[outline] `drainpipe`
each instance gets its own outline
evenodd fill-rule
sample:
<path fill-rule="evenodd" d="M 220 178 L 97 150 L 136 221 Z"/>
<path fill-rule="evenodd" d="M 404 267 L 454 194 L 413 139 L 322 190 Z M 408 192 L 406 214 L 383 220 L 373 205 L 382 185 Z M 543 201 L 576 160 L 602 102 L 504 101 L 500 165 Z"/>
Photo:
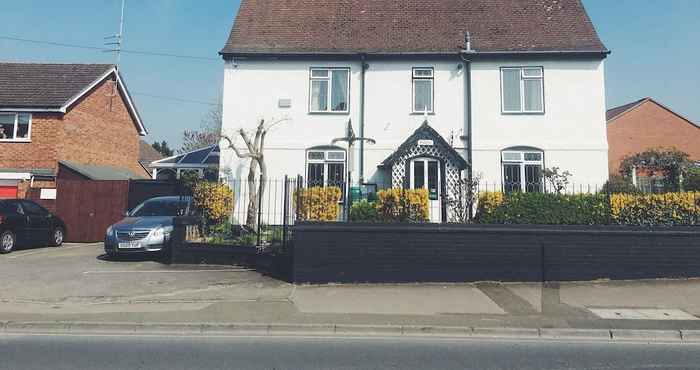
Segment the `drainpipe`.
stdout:
<path fill-rule="evenodd" d="M 473 159 L 472 142 L 473 137 L 472 132 L 472 106 L 471 75 L 471 62 L 467 57 L 467 53 L 470 51 L 464 51 L 460 54 L 460 58 L 464 63 L 464 77 L 465 105 L 464 116 L 466 127 L 466 137 L 467 155 L 467 164 L 468 162 L 467 175 L 468 179 L 471 183 L 473 177 L 472 160 Z"/>
<path fill-rule="evenodd" d="M 365 73 L 368 66 L 366 63 L 366 54 L 360 54 L 361 64 L 361 69 L 360 84 L 359 88 L 360 92 L 359 109 L 359 137 L 364 139 L 365 109 Z M 359 184 L 361 187 L 364 182 L 364 140 L 360 140 L 359 147 Z"/>

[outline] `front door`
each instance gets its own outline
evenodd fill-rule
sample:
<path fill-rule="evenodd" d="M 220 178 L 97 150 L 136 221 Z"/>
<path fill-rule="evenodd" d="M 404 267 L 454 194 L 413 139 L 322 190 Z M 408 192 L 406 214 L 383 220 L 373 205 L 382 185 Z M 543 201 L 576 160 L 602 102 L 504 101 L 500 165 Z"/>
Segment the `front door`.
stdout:
<path fill-rule="evenodd" d="M 425 158 L 420 158 L 412 160 L 410 168 L 411 170 L 411 189 L 426 189 L 429 193 L 429 213 L 430 221 L 436 223 L 442 222 L 442 206 L 441 201 L 442 177 L 440 165 L 439 161 L 435 159 Z"/>

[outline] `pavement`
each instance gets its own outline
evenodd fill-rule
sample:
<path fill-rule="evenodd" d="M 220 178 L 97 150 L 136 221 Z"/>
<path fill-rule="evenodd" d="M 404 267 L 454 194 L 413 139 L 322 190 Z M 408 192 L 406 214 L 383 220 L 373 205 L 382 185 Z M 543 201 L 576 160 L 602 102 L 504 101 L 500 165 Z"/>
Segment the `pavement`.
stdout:
<path fill-rule="evenodd" d="M 248 369 L 263 370 L 304 369 L 309 370 L 332 369 L 384 369 L 497 370 L 504 369 L 539 370 L 543 369 L 566 370 L 587 369 L 607 370 L 630 369 L 700 369 L 700 346 L 686 344 L 608 343 L 560 341 L 494 340 L 450 338 L 440 339 L 431 338 L 335 337 L 205 337 L 139 336 L 65 336 L 25 335 L 0 335 L 2 351 L 1 369 L 45 370 L 120 369 L 178 370 L 201 369 Z"/>
<path fill-rule="evenodd" d="M 101 243 L 90 244 L 68 244 L 61 248 L 26 249 L 0 257 L 0 332 L 10 333 L 33 332 L 95 332 L 136 333 L 149 331 L 188 334 L 235 334 L 241 332 L 253 332 L 263 335 L 290 333 L 408 335 L 556 338 L 585 338 L 603 340 L 700 341 L 700 280 L 664 280 L 621 282 L 603 281 L 574 283 L 510 284 L 487 282 L 467 284 L 331 285 L 315 286 L 290 284 L 239 266 L 170 266 L 146 257 L 136 257 L 115 261 L 103 257 Z"/>

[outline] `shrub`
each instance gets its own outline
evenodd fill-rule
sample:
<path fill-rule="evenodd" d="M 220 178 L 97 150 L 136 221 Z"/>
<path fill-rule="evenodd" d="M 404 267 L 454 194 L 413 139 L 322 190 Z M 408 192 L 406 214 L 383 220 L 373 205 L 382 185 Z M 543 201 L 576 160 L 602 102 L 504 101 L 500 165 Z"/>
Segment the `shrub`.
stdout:
<path fill-rule="evenodd" d="M 478 222 L 483 223 L 508 224 L 536 224 L 559 225 L 581 225 L 604 224 L 608 222 L 610 213 L 606 196 L 595 194 L 565 195 L 561 194 L 531 193 L 514 193 L 505 196 L 501 204 L 494 207 L 489 203 L 479 208 L 484 212 L 478 216 Z"/>
<path fill-rule="evenodd" d="M 686 192 L 684 193 L 650 194 L 639 195 L 621 194 L 613 194 L 610 199 L 612 219 L 615 223 L 625 225 L 656 226 L 697 225 L 700 221 L 700 192 Z"/>
<path fill-rule="evenodd" d="M 624 194 L 634 194 L 640 192 L 629 180 L 619 175 L 612 175 L 609 179 L 603 186 L 600 192 L 604 194 L 615 194 L 619 193 Z"/>
<path fill-rule="evenodd" d="M 477 210 L 475 216 L 476 222 L 480 222 L 480 220 L 492 214 L 499 207 L 503 204 L 504 200 L 504 194 L 501 192 L 483 192 L 479 194 Z"/>
<path fill-rule="evenodd" d="M 689 170 L 685 177 L 683 182 L 685 191 L 691 191 L 700 192 L 700 168 L 694 168 Z"/>
<path fill-rule="evenodd" d="M 377 211 L 377 207 L 376 203 L 365 200 L 362 200 L 353 204 L 350 211 L 350 220 L 354 222 L 375 222 L 379 220 L 379 216 Z"/>
<path fill-rule="evenodd" d="M 378 192 L 377 210 L 379 219 L 384 222 L 427 222 L 429 219 L 429 202 L 428 191 L 425 189 L 387 189 Z"/>
<path fill-rule="evenodd" d="M 314 187 L 306 189 L 300 189 L 295 192 L 296 208 L 297 219 L 301 221 L 308 221 L 331 222 L 337 221 L 340 210 L 338 203 L 342 195 L 341 189 L 337 187 Z"/>
<path fill-rule="evenodd" d="M 192 189 L 194 206 L 199 209 L 206 220 L 211 224 L 219 224 L 224 222 L 233 211 L 234 205 L 233 201 L 234 193 L 228 185 L 215 182 L 200 181 L 193 184 Z"/>

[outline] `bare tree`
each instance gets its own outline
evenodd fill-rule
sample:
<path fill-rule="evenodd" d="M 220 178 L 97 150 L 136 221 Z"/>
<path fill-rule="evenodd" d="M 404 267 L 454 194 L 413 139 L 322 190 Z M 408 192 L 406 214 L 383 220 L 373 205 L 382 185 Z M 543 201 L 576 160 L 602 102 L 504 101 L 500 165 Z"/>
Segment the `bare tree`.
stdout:
<path fill-rule="evenodd" d="M 266 136 L 271 129 L 279 124 L 287 121 L 290 119 L 285 118 L 277 120 L 274 120 L 268 123 L 262 118 L 253 133 L 241 128 L 236 131 L 237 136 L 240 136 L 245 144 L 245 150 L 240 149 L 235 145 L 236 137 L 232 138 L 222 133 L 221 138 L 228 142 L 228 148 L 233 150 L 237 157 L 244 159 L 248 158 L 251 160 L 248 175 L 248 189 L 249 199 L 246 218 L 246 226 L 254 230 L 257 225 L 258 198 L 262 199 L 264 195 L 267 178 L 267 168 L 264 153 Z M 260 183 L 259 190 L 256 186 L 257 174 L 258 167 L 260 170 Z"/>
<path fill-rule="evenodd" d="M 183 133 L 182 145 L 178 152 L 179 154 L 183 154 L 213 145 L 219 142 L 222 124 L 222 113 L 221 106 L 217 106 L 212 108 L 202 120 L 198 130 L 185 130 Z"/>

